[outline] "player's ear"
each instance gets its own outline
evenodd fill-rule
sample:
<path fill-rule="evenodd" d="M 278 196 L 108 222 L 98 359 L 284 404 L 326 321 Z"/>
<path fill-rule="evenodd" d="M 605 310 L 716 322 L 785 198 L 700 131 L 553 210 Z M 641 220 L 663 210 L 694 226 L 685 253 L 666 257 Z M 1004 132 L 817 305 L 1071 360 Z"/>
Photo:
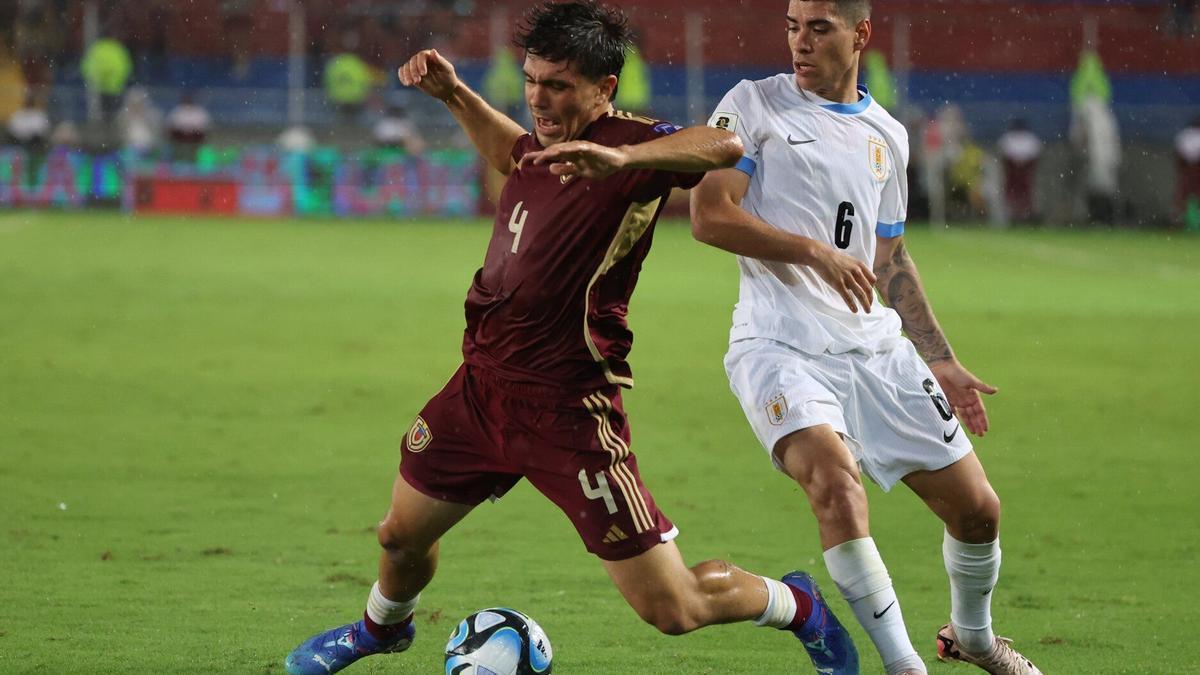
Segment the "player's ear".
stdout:
<path fill-rule="evenodd" d="M 618 81 L 617 76 L 611 74 L 602 78 L 598 83 L 598 86 L 603 105 L 607 103 L 613 99 Z"/>
<path fill-rule="evenodd" d="M 864 50 L 870 39 L 872 32 L 872 25 L 869 17 L 858 22 L 855 28 L 854 50 L 859 51 Z"/>

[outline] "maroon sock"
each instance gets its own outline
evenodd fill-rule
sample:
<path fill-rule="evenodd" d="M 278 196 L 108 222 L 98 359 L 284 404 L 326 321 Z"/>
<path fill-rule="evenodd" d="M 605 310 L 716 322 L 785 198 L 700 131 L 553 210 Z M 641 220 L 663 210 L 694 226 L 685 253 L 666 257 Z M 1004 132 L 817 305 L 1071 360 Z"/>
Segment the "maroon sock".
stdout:
<path fill-rule="evenodd" d="M 363 619 L 364 625 L 368 632 L 375 638 L 379 640 L 387 640 L 393 638 L 412 622 L 413 616 L 412 614 L 400 622 L 392 624 L 379 624 L 373 621 L 368 614 L 364 611 Z"/>
<path fill-rule="evenodd" d="M 812 598 L 807 594 L 794 587 L 789 584 L 785 584 L 795 597 L 797 609 L 796 613 L 792 621 L 786 628 L 787 630 L 796 631 L 801 629 L 810 616 L 813 610 L 813 605 Z"/>

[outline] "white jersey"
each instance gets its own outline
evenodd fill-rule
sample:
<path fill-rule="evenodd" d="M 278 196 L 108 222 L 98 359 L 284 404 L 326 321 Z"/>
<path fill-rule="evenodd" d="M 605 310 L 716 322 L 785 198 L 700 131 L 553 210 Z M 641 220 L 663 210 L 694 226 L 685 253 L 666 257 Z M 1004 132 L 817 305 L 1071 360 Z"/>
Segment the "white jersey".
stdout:
<path fill-rule="evenodd" d="M 739 82 L 722 100 L 708 124 L 738 134 L 746 152 L 737 168 L 751 177 L 741 208 L 777 228 L 820 241 L 873 266 L 877 236 L 894 237 L 903 233 L 908 193 L 906 173 L 909 149 L 906 129 L 873 101 L 864 86 L 859 88 L 861 99 L 853 104 L 832 103 L 799 88 L 793 74 L 781 74 L 764 80 Z M 876 302 L 870 313 L 852 313 L 840 295 L 807 266 L 738 257 L 742 281 L 729 341 L 766 337 L 812 354 L 858 351 L 873 352 L 893 348 L 900 339 L 901 323 L 896 312 Z"/>

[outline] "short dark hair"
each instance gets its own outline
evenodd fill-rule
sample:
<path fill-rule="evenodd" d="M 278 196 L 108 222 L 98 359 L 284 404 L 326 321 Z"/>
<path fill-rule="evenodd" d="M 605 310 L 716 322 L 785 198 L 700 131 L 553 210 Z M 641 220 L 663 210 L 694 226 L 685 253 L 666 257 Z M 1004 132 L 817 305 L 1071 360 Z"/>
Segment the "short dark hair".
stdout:
<path fill-rule="evenodd" d="M 594 0 L 571 0 L 567 2 L 547 1 L 528 10 L 519 26 L 513 43 L 527 53 L 552 62 L 566 61 L 573 64 L 579 74 L 593 81 L 597 81 L 609 75 L 619 76 L 625 62 L 626 50 L 631 46 L 632 34 L 626 15 L 619 9 L 599 4 Z"/>
<path fill-rule="evenodd" d="M 871 10 L 871 4 L 870 0 L 831 0 L 836 7 L 838 14 L 845 19 L 852 26 L 863 20 L 870 18 Z M 803 0 L 806 1 L 821 1 L 819 0 Z"/>

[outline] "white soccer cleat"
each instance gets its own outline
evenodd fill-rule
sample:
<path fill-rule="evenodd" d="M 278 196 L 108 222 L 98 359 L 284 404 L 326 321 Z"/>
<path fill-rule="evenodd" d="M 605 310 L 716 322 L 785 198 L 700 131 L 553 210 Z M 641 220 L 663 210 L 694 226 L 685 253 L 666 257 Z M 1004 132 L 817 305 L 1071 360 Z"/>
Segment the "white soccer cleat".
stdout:
<path fill-rule="evenodd" d="M 960 662 L 976 665 L 992 675 L 1042 675 L 1041 671 L 1028 659 L 1014 649 L 1010 639 L 997 636 L 990 651 L 983 655 L 977 656 L 962 650 L 957 643 L 957 638 L 951 624 L 946 624 L 937 633 L 937 652 L 939 660 L 946 662 Z"/>

